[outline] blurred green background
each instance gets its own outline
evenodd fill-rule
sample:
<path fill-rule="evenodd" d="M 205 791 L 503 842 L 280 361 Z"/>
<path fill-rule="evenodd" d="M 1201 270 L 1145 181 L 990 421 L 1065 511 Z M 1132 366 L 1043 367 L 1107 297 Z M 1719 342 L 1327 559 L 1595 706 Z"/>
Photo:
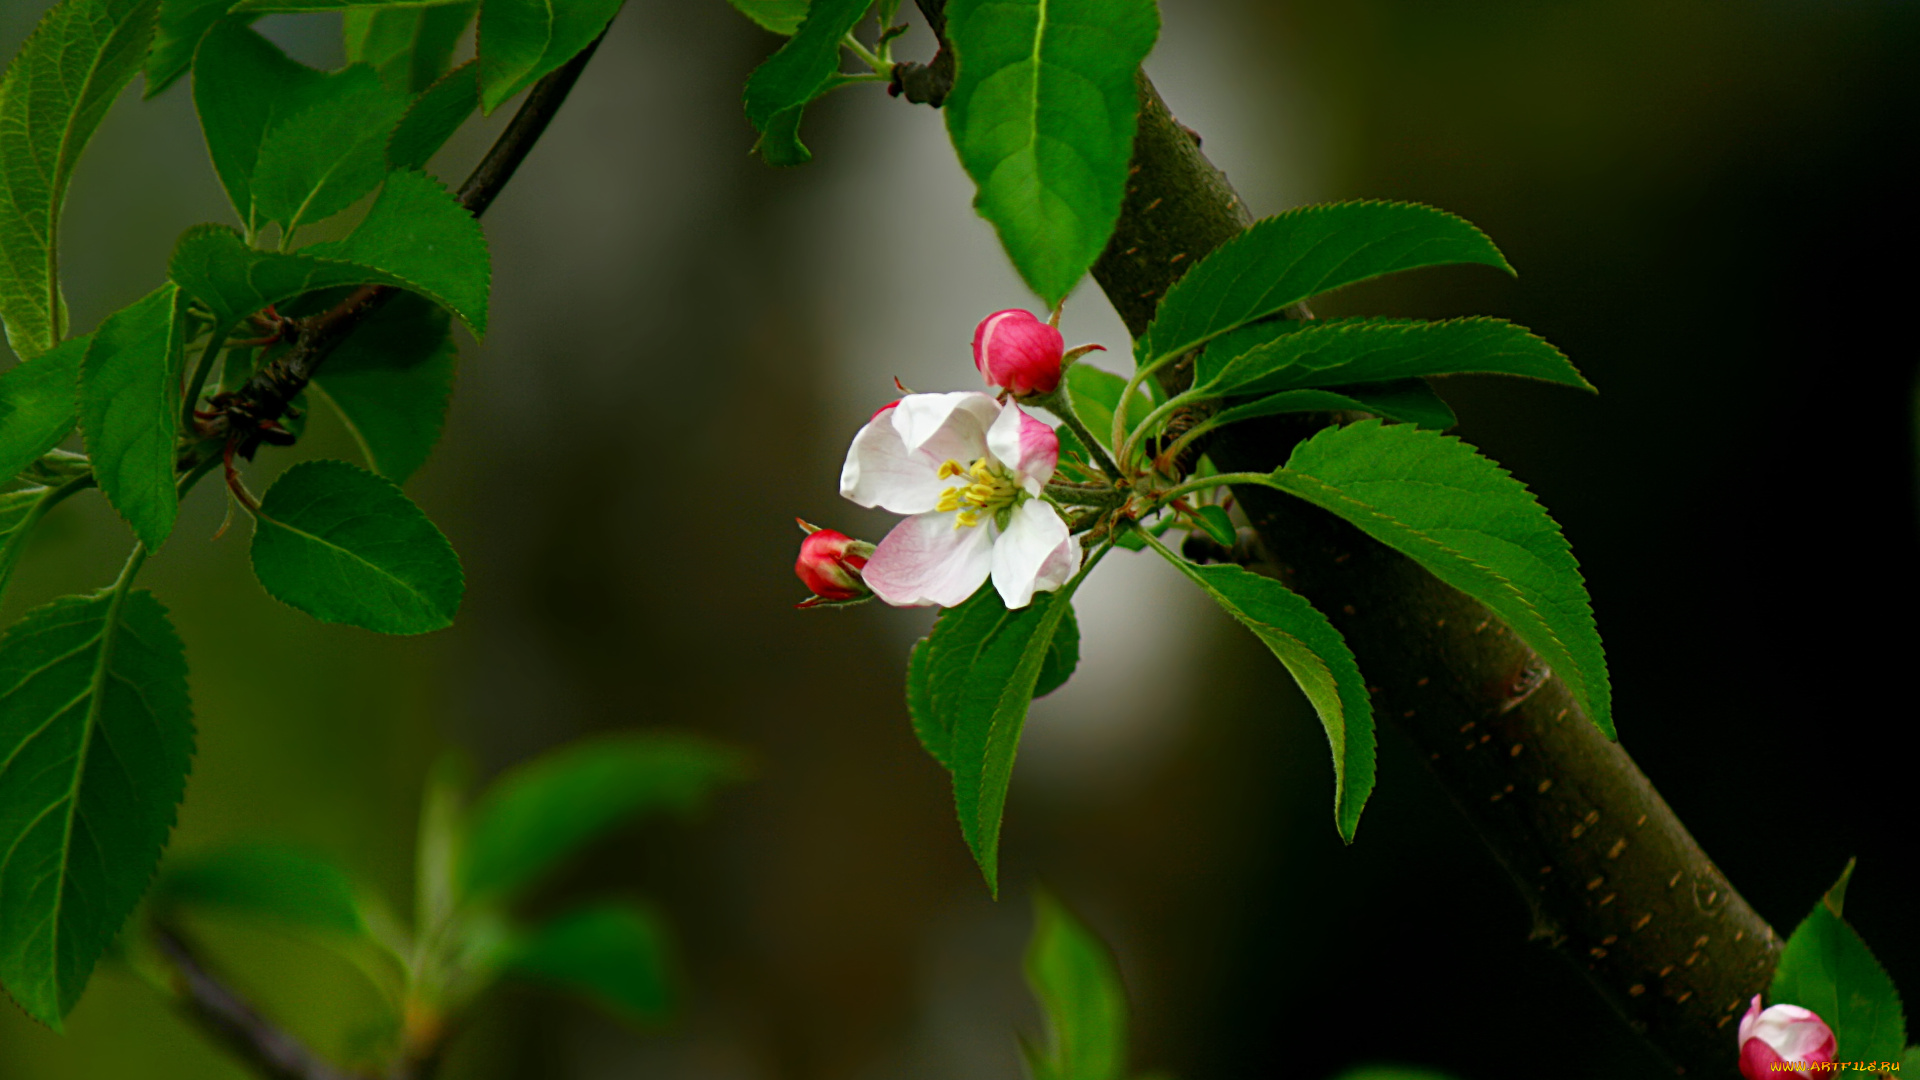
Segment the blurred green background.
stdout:
<path fill-rule="evenodd" d="M 590 731 L 657 725 L 703 732 L 750 749 L 761 772 L 701 822 L 646 825 L 596 849 L 541 902 L 603 890 L 655 897 L 682 930 L 688 1008 L 672 1028 L 640 1033 L 541 990 L 509 988 L 490 996 L 456 1045 L 448 1078 L 995 1079 L 1020 1075 L 1013 1033 L 1039 1024 L 1019 977 L 1028 881 L 1043 879 L 1115 945 L 1136 1007 L 1136 1063 L 1190 1077 L 1321 1077 L 1365 1059 L 1441 1065 L 1465 1079 L 1656 1077 L 1665 1072 L 1560 960 L 1529 944 L 1521 902 L 1395 732 L 1382 734 L 1381 780 L 1352 849 L 1334 838 L 1323 737 L 1269 656 L 1142 556 L 1110 559 L 1081 597 L 1086 659 L 1073 684 L 1035 708 L 1009 806 L 1001 903 L 989 901 L 957 835 L 945 776 L 914 744 L 900 697 L 905 648 L 931 617 L 916 611 L 795 612 L 793 515 L 877 539 L 888 521 L 835 495 L 845 441 L 900 378 L 920 391 L 974 386 L 967 339 L 982 313 L 1030 301 L 977 218 L 936 114 L 858 87 L 811 111 L 812 166 L 775 173 L 749 157 L 740 82 L 776 42 L 717 0 L 633 0 L 540 148 L 486 219 L 495 259 L 494 331 L 464 353 L 447 439 L 409 489 L 462 552 L 469 592 L 454 629 L 414 640 L 319 625 L 265 597 L 248 572 L 244 521 L 212 544 L 223 500 L 205 484 L 143 578 L 171 608 L 189 650 L 200 747 L 173 850 L 265 837 L 329 852 L 400 904 L 407 896 L 420 782 L 441 749 L 466 749 L 487 773 Z M 1447 383 L 1462 431 L 1530 484 L 1563 522 L 1587 572 L 1611 655 L 1622 740 L 1752 903 L 1786 933 L 1855 854 L 1848 914 L 1911 995 L 1920 994 L 1912 759 L 1897 736 L 1914 722 L 1915 348 L 1894 330 L 1910 309 L 1917 7 L 1893 2 L 1170 0 L 1150 73 L 1258 214 L 1332 197 L 1416 198 L 1466 215 L 1503 245 L 1522 277 L 1442 270 L 1351 291 L 1323 312 L 1507 315 L 1564 347 L 1602 396 L 1471 379 Z M 75 325 L 82 328 L 153 287 L 179 230 L 228 217 L 183 88 L 116 106 L 76 178 L 65 247 Z M 26 1080 L 243 1076 L 139 980 L 105 965 L 61 1037 L 0 1006 L 0 1078 Z M 374 994 L 345 963 L 283 937 L 228 930 L 206 942 L 247 993 L 325 1050 L 344 1055 L 373 1019 Z M 111 579 L 130 536 L 97 497 L 63 507 L 26 558 L 0 618 Z M 256 492 L 303 455 L 354 456 L 340 424 L 320 414 L 301 449 L 265 452 L 246 474 Z M 300 15 L 262 26 L 309 63 L 337 63 L 337 18 Z M 1067 337 L 1125 345 L 1118 323 L 1090 282 L 1068 303 Z M 461 176 L 506 114 L 455 140 L 435 169 Z M 0 4 L 0 51 L 10 56 L 46 4 Z M 917 28 L 902 55 L 932 51 Z"/>

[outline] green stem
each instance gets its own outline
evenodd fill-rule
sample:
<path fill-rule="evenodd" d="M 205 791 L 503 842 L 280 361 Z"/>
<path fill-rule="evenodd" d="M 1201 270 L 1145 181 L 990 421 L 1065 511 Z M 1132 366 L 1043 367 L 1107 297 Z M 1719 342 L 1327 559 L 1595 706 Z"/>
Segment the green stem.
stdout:
<path fill-rule="evenodd" d="M 843 45 L 869 66 L 873 73 L 890 78 L 890 67 L 883 58 L 866 47 L 849 31 L 843 38 Z"/>
<path fill-rule="evenodd" d="M 1061 383 L 1049 394 L 1032 396 L 1029 400 L 1035 405 L 1055 413 L 1070 428 L 1109 477 L 1119 479 L 1124 475 L 1108 453 L 1104 445 L 1097 440 L 1077 415 L 1063 375 Z"/>
<path fill-rule="evenodd" d="M 96 480 L 90 471 L 47 491 L 13 530 L 8 535 L 0 550 L 0 597 L 3 597 L 13 569 L 28 537 L 47 513 L 67 498 L 94 485 Z"/>
<path fill-rule="evenodd" d="M 1122 461 L 1131 461 L 1141 439 L 1160 421 L 1171 414 L 1173 410 L 1187 404 L 1189 400 L 1186 395 L 1179 395 L 1154 408 L 1128 436 L 1119 456 Z M 1130 381 L 1126 393 L 1131 394 L 1138 382 L 1150 369 L 1144 369 L 1135 375 L 1135 381 Z M 1121 413 L 1116 411 L 1116 430 L 1121 426 Z M 1122 402 L 1129 400 L 1123 396 Z"/>
<path fill-rule="evenodd" d="M 1153 506 L 1157 509 L 1168 504 L 1174 499 L 1191 492 L 1224 485 L 1249 483 L 1271 486 L 1272 476 L 1266 473 L 1242 472 L 1238 473 L 1220 473 L 1188 481 L 1166 491 L 1157 494 Z"/>
<path fill-rule="evenodd" d="M 1120 406 L 1115 410 L 1112 434 L 1112 442 L 1115 447 L 1121 448 L 1121 458 L 1125 461 L 1127 447 L 1132 443 L 1125 428 L 1125 417 L 1128 410 L 1127 403 L 1131 401 L 1131 396 L 1146 378 L 1168 363 L 1173 358 L 1167 355 L 1148 364 L 1139 366 L 1127 382 L 1119 400 Z"/>
<path fill-rule="evenodd" d="M 198 399 L 205 386 L 216 358 L 222 355 L 224 342 L 232 327 L 216 324 L 211 327 L 211 335 L 196 364 L 195 370 L 184 397 L 182 422 L 185 430 L 191 433 L 194 429 L 194 414 Z"/>

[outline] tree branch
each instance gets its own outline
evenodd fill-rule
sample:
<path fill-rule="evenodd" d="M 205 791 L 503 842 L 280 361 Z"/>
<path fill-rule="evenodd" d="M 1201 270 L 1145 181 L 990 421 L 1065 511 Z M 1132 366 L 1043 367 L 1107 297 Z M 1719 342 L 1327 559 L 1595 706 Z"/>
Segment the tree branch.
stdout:
<path fill-rule="evenodd" d="M 1262 487 L 1234 490 L 1254 527 L 1264 561 L 1333 620 L 1352 647 L 1370 684 L 1376 714 L 1394 721 L 1418 745 L 1432 772 L 1508 872 L 1533 911 L 1533 936 L 1574 963 L 1637 1032 L 1689 1075 L 1735 1076 L 1733 1022 L 1752 995 L 1766 989 L 1782 945 L 1696 843 L 1622 747 L 1600 736 L 1560 681 L 1490 611 L 1328 512 Z M 1126 198 L 1114 235 L 1092 273 L 1134 336 L 1144 332 L 1167 289 L 1193 264 L 1251 224 L 1251 216 L 1224 176 L 1200 153 L 1197 135 L 1177 123 L 1145 74 L 1140 75 L 1141 115 Z M 1323 414 L 1243 422 L 1213 435 L 1205 448 L 1222 471 L 1270 471 L 1317 428 L 1352 417 Z M 1171 394 L 1190 376 L 1190 366 L 1173 365 L 1161 376 Z M 940 0 L 920 0 L 930 22 L 939 27 Z"/>
<path fill-rule="evenodd" d="M 265 432 L 285 414 L 291 401 L 312 381 L 325 358 L 359 326 L 399 291 L 392 286 L 368 285 L 359 288 L 329 310 L 298 321 L 292 345 L 284 354 L 267 364 L 239 391 L 217 396 L 211 403 L 214 416 L 200 424 L 198 441 L 182 459 L 183 469 L 221 450 L 229 438 L 236 439 L 235 451 L 250 459 Z M 544 133 L 604 37 L 604 33 L 565 64 L 535 83 L 501 135 L 458 190 L 458 202 L 477 218 L 484 214 Z"/>
<path fill-rule="evenodd" d="M 257 1074 L 270 1080 L 367 1080 L 359 1074 L 340 1070 L 315 1054 L 291 1034 L 279 1029 L 205 968 L 180 936 L 163 927 L 154 927 L 154 941 L 175 968 L 175 985 L 183 1011 Z"/>

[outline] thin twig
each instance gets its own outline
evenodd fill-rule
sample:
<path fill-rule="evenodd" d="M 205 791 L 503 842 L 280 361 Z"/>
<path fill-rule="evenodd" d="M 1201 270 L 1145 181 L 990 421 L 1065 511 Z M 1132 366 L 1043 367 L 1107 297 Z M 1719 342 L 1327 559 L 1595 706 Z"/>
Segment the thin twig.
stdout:
<path fill-rule="evenodd" d="M 215 400 L 213 417 L 199 424 L 199 439 L 182 458 L 182 469 L 218 451 L 231 438 L 239 455 L 250 459 L 266 431 L 284 415 L 291 400 L 307 387 L 331 352 L 400 290 L 388 285 L 362 286 L 330 309 L 297 322 L 293 344 L 284 354 L 264 366 L 241 390 Z M 604 34 L 559 68 L 536 82 L 500 137 L 458 190 L 458 201 L 476 217 L 485 213 L 543 134 L 603 39 Z"/>
<path fill-rule="evenodd" d="M 179 935 L 164 927 L 155 927 L 153 937 L 159 949 L 174 967 L 179 1004 L 186 1013 L 254 1071 L 268 1080 L 369 1080 L 361 1074 L 341 1070 L 318 1056 L 297 1038 L 267 1020 L 235 991 L 211 973 Z"/>

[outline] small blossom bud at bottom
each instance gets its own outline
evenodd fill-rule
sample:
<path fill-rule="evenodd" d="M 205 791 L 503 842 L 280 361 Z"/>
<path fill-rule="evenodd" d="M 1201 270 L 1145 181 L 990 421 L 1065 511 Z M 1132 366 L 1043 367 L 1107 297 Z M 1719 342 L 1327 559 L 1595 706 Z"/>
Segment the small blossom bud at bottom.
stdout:
<path fill-rule="evenodd" d="M 797 576 L 820 601 L 843 601 L 865 597 L 871 592 L 859 575 L 874 551 L 874 545 L 852 539 L 834 530 L 819 529 L 809 533 L 803 541 L 795 567 Z"/>
<path fill-rule="evenodd" d="M 1761 996 L 1755 995 L 1738 1028 L 1740 1072 L 1748 1080 L 1778 1080 L 1783 1077 L 1812 1076 L 1815 1070 L 1791 1067 L 1798 1065 L 1823 1065 L 1834 1061 L 1836 1041 L 1831 1029 L 1814 1012 L 1795 1005 L 1780 1004 L 1761 1010 Z"/>
<path fill-rule="evenodd" d="M 974 336 L 973 349 L 976 366 L 988 384 L 1006 389 L 1017 396 L 1051 393 L 1059 386 L 1065 342 L 1058 330 L 1020 308 L 994 312 L 981 321 Z"/>

